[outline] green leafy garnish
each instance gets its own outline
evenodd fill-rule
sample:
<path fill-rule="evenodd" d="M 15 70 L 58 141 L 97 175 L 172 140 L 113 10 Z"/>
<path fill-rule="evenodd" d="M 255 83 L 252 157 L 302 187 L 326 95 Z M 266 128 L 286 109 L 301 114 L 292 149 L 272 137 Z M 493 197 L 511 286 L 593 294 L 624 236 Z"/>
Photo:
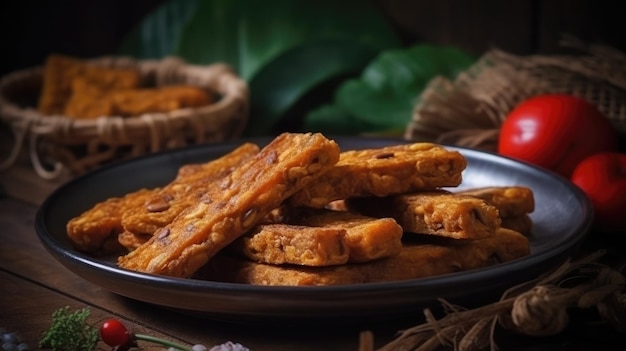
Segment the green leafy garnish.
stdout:
<path fill-rule="evenodd" d="M 55 310 L 52 316 L 52 323 L 49 329 L 44 333 L 39 343 L 39 347 L 43 349 L 51 349 L 55 351 L 87 351 L 94 350 L 99 340 L 99 329 L 87 324 L 86 321 L 90 314 L 90 308 L 84 308 L 71 312 L 69 306 Z"/>
<path fill-rule="evenodd" d="M 333 103 L 311 111 L 304 120 L 304 129 L 326 132 L 328 127 L 346 125 L 346 129 L 332 131 L 343 134 L 377 133 L 395 130 L 404 130 L 411 117 L 413 108 L 420 93 L 432 78 L 438 75 L 452 78 L 473 63 L 476 59 L 456 48 L 423 44 L 419 44 L 405 49 L 395 49 L 382 51 L 363 71 L 360 77 L 344 81 L 335 92 Z"/>

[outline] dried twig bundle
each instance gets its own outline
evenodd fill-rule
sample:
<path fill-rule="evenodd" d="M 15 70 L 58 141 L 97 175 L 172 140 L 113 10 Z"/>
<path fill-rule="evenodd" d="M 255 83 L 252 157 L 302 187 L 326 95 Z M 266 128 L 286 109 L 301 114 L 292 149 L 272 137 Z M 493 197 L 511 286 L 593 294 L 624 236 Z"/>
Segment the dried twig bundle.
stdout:
<path fill-rule="evenodd" d="M 569 260 L 556 269 L 536 279 L 513 287 L 504 292 L 499 301 L 473 309 L 467 310 L 441 300 L 447 314 L 441 319 L 435 318 L 429 308 L 424 310 L 426 322 L 400 332 L 397 338 L 376 351 L 402 351 L 406 350 L 433 351 L 446 347 L 451 347 L 458 351 L 498 350 L 493 338 L 497 326 L 531 336 L 538 336 L 558 334 L 566 328 L 569 322 L 568 310 L 572 308 L 596 308 L 602 318 L 620 330 L 626 330 L 626 278 L 622 271 L 597 262 L 605 251 L 598 251 L 573 262 Z M 360 351 L 374 350 L 372 333 L 364 330 L 361 337 Z"/>

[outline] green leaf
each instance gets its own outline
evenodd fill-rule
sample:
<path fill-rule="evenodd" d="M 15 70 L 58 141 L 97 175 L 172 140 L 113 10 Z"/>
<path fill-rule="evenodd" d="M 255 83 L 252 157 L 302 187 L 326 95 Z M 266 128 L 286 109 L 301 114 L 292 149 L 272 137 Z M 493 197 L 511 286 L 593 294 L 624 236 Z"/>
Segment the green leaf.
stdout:
<path fill-rule="evenodd" d="M 366 67 L 360 77 L 346 81 L 335 92 L 334 103 L 349 115 L 352 120 L 356 119 L 362 121 L 362 125 L 370 126 L 367 130 L 355 128 L 351 134 L 358 134 L 364 132 L 371 132 L 371 125 L 380 131 L 395 130 L 401 130 L 405 128 L 411 117 L 416 100 L 421 92 L 433 77 L 440 75 L 452 78 L 473 63 L 475 59 L 462 51 L 455 48 L 420 44 L 406 49 L 393 49 L 382 52 Z M 313 111 L 305 117 L 306 125 L 313 127 L 319 124 L 324 124 L 329 117 L 323 116 L 324 111 L 331 111 L 326 109 L 321 111 Z"/>
<path fill-rule="evenodd" d="M 124 43 L 122 50 L 138 57 L 153 57 L 176 55 L 193 64 L 208 64 L 219 62 L 230 64 L 250 86 L 251 108 L 249 123 L 244 135 L 262 135 L 270 132 L 280 122 L 293 116 L 286 116 L 318 87 L 323 86 L 327 80 L 357 76 L 374 55 L 382 50 L 401 47 L 401 42 L 375 0 L 269 0 L 265 1 L 247 0 L 208 0 L 187 2 L 183 0 L 170 0 L 152 13 Z"/>
<path fill-rule="evenodd" d="M 287 51 L 312 41 L 335 39 L 350 40 L 378 50 L 400 46 L 400 41 L 374 1 L 352 0 L 337 1 L 333 0 L 279 0 L 267 1 L 245 0 L 207 0 L 201 2 L 183 31 L 177 53 L 189 61 L 198 64 L 205 64 L 219 61 L 227 63 L 234 67 L 245 80 L 251 80 L 256 73 L 268 63 Z"/>
<path fill-rule="evenodd" d="M 302 129 L 306 131 L 315 132 L 322 132 L 328 135 L 342 135 L 349 134 L 351 130 L 370 131 L 374 131 L 378 128 L 369 124 L 365 121 L 356 118 L 351 114 L 343 110 L 338 105 L 325 104 L 310 112 L 309 117 L 302 124 Z"/>
<path fill-rule="evenodd" d="M 122 41 L 116 52 L 121 55 L 128 55 L 140 59 L 158 59 L 173 54 L 178 44 L 179 39 L 183 29 L 197 8 L 200 0 L 170 0 L 161 5 L 145 17 Z"/>
<path fill-rule="evenodd" d="M 285 115 L 289 109 L 297 103 L 300 99 L 317 86 L 335 77 L 348 75 L 356 76 L 377 53 L 375 50 L 351 41 L 339 40 L 311 42 L 288 51 L 264 66 L 250 82 L 251 98 L 251 110 L 249 122 L 244 133 L 248 137 L 268 134 Z"/>
<path fill-rule="evenodd" d="M 356 80 L 350 80 L 343 84 L 337 91 L 337 104 L 342 108 L 359 119 L 365 121 L 370 125 L 374 125 L 381 129 L 389 127 L 396 127 L 406 124 L 416 96 L 414 92 L 418 89 L 395 90 L 388 88 L 378 90 L 374 90 L 364 82 Z"/>

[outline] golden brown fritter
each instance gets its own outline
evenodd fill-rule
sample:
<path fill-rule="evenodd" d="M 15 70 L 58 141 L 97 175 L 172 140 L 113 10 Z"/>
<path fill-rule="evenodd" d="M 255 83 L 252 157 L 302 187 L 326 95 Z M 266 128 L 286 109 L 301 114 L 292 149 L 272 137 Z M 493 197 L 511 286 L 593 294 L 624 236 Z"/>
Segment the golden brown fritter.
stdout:
<path fill-rule="evenodd" d="M 334 201 L 352 197 L 369 196 L 383 196 L 421 190 L 432 190 L 440 187 L 457 186 L 462 182 L 462 172 L 466 166 L 466 160 L 459 152 L 448 150 L 436 144 L 428 143 L 413 143 L 370 149 L 345 151 L 341 153 L 339 163 L 329 171 L 312 184 L 290 198 L 290 203 L 295 206 L 305 206 L 321 208 Z"/>
<path fill-rule="evenodd" d="M 467 189 L 455 192 L 457 194 L 473 196 L 484 200 L 488 203 L 498 208 L 501 217 L 504 218 L 520 216 L 534 212 L 534 194 L 530 188 L 521 186 L 500 186 L 498 187 L 484 187 Z"/>
<path fill-rule="evenodd" d="M 174 180 L 165 186 L 153 192 L 152 196 L 148 197 L 143 205 L 127 209 L 122 217 L 122 227 L 128 232 L 140 235 L 151 234 L 172 222 L 176 216 L 186 208 L 199 202 L 205 193 L 207 188 L 215 186 L 230 173 L 258 154 L 259 148 L 256 144 L 245 143 L 232 151 L 214 160 L 193 166 L 193 172 L 191 166 L 183 166 Z"/>
<path fill-rule="evenodd" d="M 458 239 L 477 239 L 492 236 L 501 223 L 498 211 L 495 207 L 480 199 L 470 196 L 457 195 L 447 192 L 440 191 L 436 192 L 422 192 L 394 195 L 381 198 L 373 197 L 348 199 L 347 203 L 349 208 L 367 215 L 377 217 L 390 217 L 395 219 L 406 232 L 434 235 Z"/>
<path fill-rule="evenodd" d="M 78 250 L 93 253 L 107 253 L 114 252 L 119 250 L 119 245 L 114 245 L 117 241 L 117 234 L 123 230 L 121 222 L 123 213 L 143 206 L 146 200 L 152 196 L 153 190 L 145 189 L 141 189 L 127 194 L 121 197 L 114 197 L 98 203 L 91 208 L 85 211 L 79 215 L 69 220 L 66 226 L 67 235 Z"/>
<path fill-rule="evenodd" d="M 287 263 L 299 265 L 320 266 L 335 265 L 350 262 L 364 262 L 394 255 L 400 252 L 402 245 L 402 229 L 392 218 L 373 218 L 354 213 L 317 209 L 292 209 L 289 214 L 283 214 L 282 223 L 266 224 L 259 225 L 250 233 L 240 238 L 234 243 L 231 251 L 238 252 L 251 259 L 258 262 L 277 264 Z"/>
<path fill-rule="evenodd" d="M 189 277 L 219 251 L 252 228 L 269 213 L 276 208 L 287 198 L 325 172 L 339 160 L 339 146 L 319 133 L 283 133 L 273 140 L 248 162 L 234 171 L 214 186 L 205 188 L 201 201 L 180 213 L 172 223 L 158 230 L 147 242 L 128 254 L 119 258 L 117 263 L 120 267 L 141 272 L 182 277 Z"/>

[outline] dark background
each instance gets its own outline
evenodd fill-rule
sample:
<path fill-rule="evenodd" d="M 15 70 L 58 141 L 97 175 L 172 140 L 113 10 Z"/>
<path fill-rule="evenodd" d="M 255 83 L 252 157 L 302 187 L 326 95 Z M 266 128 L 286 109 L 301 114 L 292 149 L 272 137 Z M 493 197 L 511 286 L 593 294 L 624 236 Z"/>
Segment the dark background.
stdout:
<path fill-rule="evenodd" d="M 626 27 L 620 1 L 592 0 L 442 0 L 377 0 L 382 12 L 386 14 L 407 43 L 420 42 L 453 45 L 476 55 L 494 47 L 516 54 L 557 53 L 565 51 L 558 44 L 563 34 L 570 34 L 586 41 L 609 45 L 626 52 Z M 3 48 L 0 75 L 18 69 L 41 65 L 45 57 L 53 51 L 86 58 L 110 54 L 117 46 L 121 38 L 150 11 L 165 0 L 18 0 L 14 1 L 3 1 L 0 7 L 0 30 Z"/>

